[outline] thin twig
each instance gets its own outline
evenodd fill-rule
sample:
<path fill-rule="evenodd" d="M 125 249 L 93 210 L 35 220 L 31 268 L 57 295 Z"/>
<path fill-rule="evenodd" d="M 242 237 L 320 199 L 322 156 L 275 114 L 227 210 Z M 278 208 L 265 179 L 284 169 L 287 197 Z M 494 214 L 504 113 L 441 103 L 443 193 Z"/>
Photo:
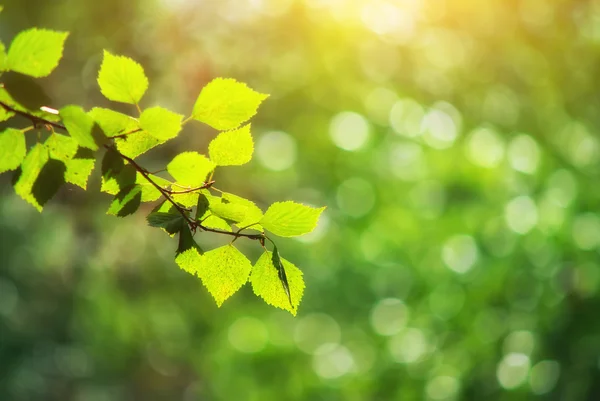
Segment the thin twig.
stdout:
<path fill-rule="evenodd" d="M 196 188 L 187 189 L 187 190 L 180 191 L 164 190 L 168 193 L 172 195 L 182 194 L 189 193 L 209 188 L 213 185 L 215 181 L 214 180 L 205 183 L 201 186 Z"/>
<path fill-rule="evenodd" d="M 143 131 L 142 130 L 141 128 L 138 128 L 127 132 L 110 137 L 112 139 L 116 139 L 123 138 L 129 135 L 139 132 Z"/>
<path fill-rule="evenodd" d="M 41 125 L 47 125 L 59 129 L 67 131 L 64 125 L 34 115 L 14 108 L 4 102 L 0 101 L 0 106 L 6 110 L 14 113 L 30 120 L 35 128 L 37 128 Z"/>

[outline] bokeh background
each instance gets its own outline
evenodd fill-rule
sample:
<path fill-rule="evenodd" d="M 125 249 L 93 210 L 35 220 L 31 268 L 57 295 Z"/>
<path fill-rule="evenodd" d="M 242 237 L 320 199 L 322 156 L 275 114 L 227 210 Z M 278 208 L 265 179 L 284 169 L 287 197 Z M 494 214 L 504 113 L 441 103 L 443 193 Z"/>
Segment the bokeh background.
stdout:
<path fill-rule="evenodd" d="M 328 207 L 316 231 L 305 237 L 278 241 L 282 255 L 304 270 L 307 289 L 297 317 L 265 305 L 247 286 L 218 309 L 199 281 L 178 268 L 173 261 L 176 242 L 145 223 L 143 212 L 124 219 L 105 215 L 111 197 L 99 192 L 98 165 L 87 190 L 64 188 L 40 215 L 12 192 L 9 174 L 0 177 L 0 399 L 10 401 L 249 400 L 600 400 L 600 136 L 600 1 L 553 0 L 102 0 L 4 0 L 5 9 L 0 16 L 0 37 L 6 44 L 20 30 L 33 26 L 71 31 L 61 66 L 49 77 L 39 81 L 51 105 L 108 106 L 95 81 L 103 49 L 141 61 L 151 82 L 143 103 L 188 113 L 202 86 L 216 76 L 233 77 L 270 96 L 254 119 L 255 159 L 247 166 L 224 169 L 216 176 L 220 188 L 248 196 L 264 208 L 272 201 L 288 199 Z M 139 158 L 144 166 L 161 168 L 182 149 L 204 151 L 215 131 L 192 123 L 179 138 Z M 209 249 L 221 239 L 201 235 L 197 239 Z M 245 248 L 252 259 L 259 250 Z"/>

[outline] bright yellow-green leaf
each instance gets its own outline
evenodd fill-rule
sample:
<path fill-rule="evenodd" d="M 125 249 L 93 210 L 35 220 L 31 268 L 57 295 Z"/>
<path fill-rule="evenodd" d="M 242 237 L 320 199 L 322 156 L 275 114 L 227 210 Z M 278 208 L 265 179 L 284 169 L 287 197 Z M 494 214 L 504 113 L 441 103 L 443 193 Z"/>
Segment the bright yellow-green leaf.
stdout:
<path fill-rule="evenodd" d="M 251 160 L 254 148 L 253 141 L 250 131 L 250 123 L 238 129 L 219 133 L 217 137 L 210 142 L 209 147 L 209 158 L 218 166 L 243 165 Z"/>
<path fill-rule="evenodd" d="M 192 247 L 178 254 L 175 259 L 176 264 L 183 270 L 193 275 L 198 275 L 200 270 L 203 266 L 204 262 L 203 259 L 203 255 L 200 254 L 197 248 Z"/>
<path fill-rule="evenodd" d="M 232 232 L 231 226 L 227 222 L 227 221 L 217 216 L 213 215 L 211 211 L 207 211 L 200 219 L 202 226 L 209 228 L 217 229 L 229 232 Z"/>
<path fill-rule="evenodd" d="M 77 152 L 78 146 L 78 142 L 72 137 L 56 133 L 52 133 L 44 143 L 49 152 L 50 157 L 64 162 L 74 157 Z"/>
<path fill-rule="evenodd" d="M 215 300 L 218 306 L 222 305 L 224 301 L 240 289 L 242 285 L 246 283 L 252 267 L 250 262 L 241 252 L 231 245 L 226 245 L 205 253 L 203 259 L 203 264 L 199 270 L 198 273 L 204 284 Z"/>
<path fill-rule="evenodd" d="M 171 195 L 172 199 L 179 204 L 189 208 L 196 206 L 198 199 L 199 194 L 196 192 L 187 192 L 183 193 L 175 193 Z M 180 187 L 172 184 L 171 189 L 173 191 L 182 191 L 184 190 Z"/>
<path fill-rule="evenodd" d="M 252 225 L 250 228 L 255 230 L 262 231 L 262 228 L 260 224 L 258 224 L 263 216 L 261 209 L 253 202 L 249 200 L 230 193 L 222 193 L 222 199 L 232 204 L 239 205 L 244 207 L 244 216 L 242 220 L 235 223 L 240 228 Z"/>
<path fill-rule="evenodd" d="M 176 156 L 167 166 L 167 170 L 176 180 L 181 185 L 193 187 L 199 187 L 204 183 L 209 173 L 214 170 L 215 164 L 204 156 L 196 152 L 184 152 Z"/>
<path fill-rule="evenodd" d="M 271 205 L 265 213 L 263 217 L 260 221 L 261 225 L 266 229 L 279 236 L 286 237 L 293 237 L 309 233 L 315 228 L 319 217 L 325 208 L 315 208 L 290 201 L 284 202 L 277 202 Z"/>
<path fill-rule="evenodd" d="M 63 32 L 53 31 L 45 29 L 32 28 L 21 32 L 15 37 L 10 46 L 6 60 L 6 66 L 10 70 L 38 78 L 47 76 L 55 69 L 61 59 L 65 40 L 68 36 L 68 32 Z"/>
<path fill-rule="evenodd" d="M 102 94 L 108 99 L 114 101 L 132 104 L 137 104 L 143 96 L 148 87 L 148 80 L 141 65 L 130 58 L 123 56 L 117 56 L 112 54 L 105 50 L 103 59 L 98 76 L 98 82 Z"/>
<path fill-rule="evenodd" d="M 88 179 L 95 166 L 95 159 L 89 155 L 82 154 L 80 158 L 78 153 L 85 153 L 83 152 L 78 152 L 75 157 L 69 160 L 66 164 L 65 180 L 84 189 L 87 188 Z"/>
<path fill-rule="evenodd" d="M 80 146 L 93 150 L 97 150 L 98 148 L 97 144 L 96 144 L 92 135 L 92 131 L 94 126 L 94 120 L 88 115 L 84 111 L 81 107 L 72 105 L 64 107 L 60 110 L 60 116 L 70 135 L 78 142 Z"/>
<path fill-rule="evenodd" d="M 138 132 L 132 133 L 122 138 L 116 138 L 115 141 L 116 146 L 120 153 L 134 159 L 142 154 L 164 142 L 152 136 L 143 130 Z"/>
<path fill-rule="evenodd" d="M 150 134 L 152 136 L 160 140 L 167 140 L 176 137 L 180 131 L 183 116 L 160 107 L 153 107 L 144 110 L 140 117 L 140 127 Z"/>
<path fill-rule="evenodd" d="M 305 286 L 302 273 L 298 268 L 288 261 L 282 258 L 280 260 L 285 270 L 290 294 L 289 298 L 282 284 L 277 270 L 273 263 L 272 253 L 267 251 L 261 255 L 261 256 L 253 267 L 250 279 L 254 293 L 264 299 L 267 304 L 289 311 L 295 316 L 304 291 Z M 291 297 L 292 305 L 290 305 L 290 299 Z"/>
<path fill-rule="evenodd" d="M 256 114 L 258 107 L 268 96 L 268 95 L 254 91 L 245 84 L 232 79 L 217 78 L 206 85 L 202 90 L 194 105 L 192 117 L 197 120 L 205 123 L 219 130 L 228 130 L 236 128 Z"/>
<path fill-rule="evenodd" d="M 139 128 L 137 120 L 127 115 L 105 108 L 95 107 L 88 112 L 88 114 L 98 125 L 107 137 L 112 137 L 133 131 Z"/>
<path fill-rule="evenodd" d="M 0 173 L 17 169 L 25 157 L 26 151 L 26 143 L 24 133 L 16 129 L 8 128 L 0 133 Z"/>

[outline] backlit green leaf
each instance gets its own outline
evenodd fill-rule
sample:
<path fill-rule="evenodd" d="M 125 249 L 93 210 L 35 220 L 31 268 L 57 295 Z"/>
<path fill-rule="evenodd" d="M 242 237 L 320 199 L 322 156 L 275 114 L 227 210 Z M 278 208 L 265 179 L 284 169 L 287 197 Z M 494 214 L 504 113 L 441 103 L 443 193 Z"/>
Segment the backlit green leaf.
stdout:
<path fill-rule="evenodd" d="M 194 187 L 199 187 L 204 183 L 209 173 L 215 168 L 215 164 L 206 157 L 195 152 L 184 152 L 176 156 L 167 166 L 167 171 L 176 179 L 179 184 Z"/>
<path fill-rule="evenodd" d="M 127 57 L 114 55 L 105 50 L 103 59 L 98 76 L 98 82 L 102 94 L 109 100 L 132 104 L 137 104 L 145 93 L 148 87 L 148 81 L 143 69 L 140 64 Z"/>
<path fill-rule="evenodd" d="M 211 160 L 218 166 L 243 165 L 251 160 L 254 148 L 253 141 L 250 131 L 250 123 L 238 129 L 219 133 L 217 137 L 210 142 L 209 147 L 209 155 Z"/>
<path fill-rule="evenodd" d="M 137 120 L 129 116 L 109 109 L 96 107 L 88 111 L 88 114 L 98 125 L 107 137 L 112 137 L 130 132 L 139 129 Z"/>
<path fill-rule="evenodd" d="M 10 70 L 38 78 L 47 76 L 55 69 L 61 59 L 65 40 L 68 36 L 68 32 L 63 32 L 53 31 L 45 29 L 32 28 L 21 32 L 15 37 L 10 46 L 6 60 L 6 66 Z"/>
<path fill-rule="evenodd" d="M 277 202 L 271 205 L 265 213 L 263 217 L 260 221 L 261 225 L 266 229 L 279 236 L 286 237 L 291 237 L 306 234 L 312 231 L 316 226 L 319 217 L 325 208 L 315 208 L 290 201 L 285 202 Z"/>
<path fill-rule="evenodd" d="M 252 226 L 248 228 L 250 228 L 255 230 L 262 231 L 262 226 L 258 224 L 263 216 L 261 209 L 253 202 L 249 200 L 230 193 L 225 193 L 225 191 L 222 195 L 222 200 L 229 202 L 231 204 L 239 205 L 245 208 L 244 211 L 244 216 L 241 220 L 236 222 L 236 225 L 241 228 L 243 227 Z"/>
<path fill-rule="evenodd" d="M 41 211 L 46 202 L 52 198 L 64 181 L 65 165 L 60 161 L 49 159 L 48 151 L 43 145 L 38 143 L 30 149 L 21 166 L 20 172 L 14 186 L 15 192 L 25 200 L 31 204 L 39 211 Z"/>
<path fill-rule="evenodd" d="M 26 151 L 26 143 L 24 133 L 16 129 L 8 128 L 0 133 L 0 173 L 17 169 L 25 157 Z"/>
<path fill-rule="evenodd" d="M 185 193 L 175 193 L 171 194 L 172 199 L 179 204 L 184 206 L 190 208 L 196 205 L 198 201 L 199 194 L 196 192 L 187 192 Z M 180 191 L 183 189 L 174 185 L 171 187 L 173 191 Z"/>
<path fill-rule="evenodd" d="M 130 185 L 119 192 L 111 204 L 106 214 L 115 215 L 119 217 L 123 217 L 135 213 L 140 206 L 142 194 L 142 188 L 138 185 Z"/>
<path fill-rule="evenodd" d="M 203 283 L 215 300 L 218 306 L 222 305 L 224 301 L 240 289 L 242 285 L 246 283 L 252 267 L 250 262 L 241 252 L 231 245 L 227 245 L 216 249 L 206 252 L 203 259 L 203 264 L 198 273 Z"/>
<path fill-rule="evenodd" d="M 305 286 L 301 271 L 290 262 L 282 258 L 278 258 L 284 268 L 289 290 L 289 297 L 282 283 L 278 269 L 274 265 L 272 252 L 266 251 L 261 256 L 253 267 L 250 279 L 254 293 L 264 299 L 266 303 L 271 305 L 288 311 L 295 316 L 304 291 Z"/>
<path fill-rule="evenodd" d="M 195 103 L 193 110 L 192 117 L 197 120 L 205 123 L 219 130 L 228 130 L 236 128 L 256 114 L 257 109 L 262 102 L 269 96 L 255 91 L 244 84 L 232 79 L 217 78 L 206 85 L 202 90 Z"/>
<path fill-rule="evenodd" d="M 65 180 L 86 190 L 88 180 L 95 165 L 95 158 L 93 153 L 89 149 L 79 148 L 75 156 L 66 162 Z"/>
<path fill-rule="evenodd" d="M 59 160 L 66 165 L 65 178 L 66 182 L 77 185 L 84 189 L 87 187 L 87 181 L 95 165 L 95 159 L 94 155 L 89 149 L 79 148 L 76 140 L 71 137 L 55 133 L 53 133 L 44 144 L 48 150 L 50 157 L 54 159 Z"/>
<path fill-rule="evenodd" d="M 176 137 L 180 131 L 183 116 L 160 107 L 154 107 L 144 110 L 140 117 L 140 127 L 152 136 L 160 140 L 167 140 Z"/>
<path fill-rule="evenodd" d="M 193 275 L 199 275 L 199 271 L 204 264 L 203 257 L 203 253 L 201 249 L 195 241 L 188 225 L 184 223 L 181 227 L 179 234 L 179 241 L 175 261 L 181 269 Z"/>
<path fill-rule="evenodd" d="M 165 142 L 152 136 L 143 130 L 138 132 L 132 133 L 122 138 L 116 138 L 115 143 L 118 150 L 123 154 L 133 159 L 153 148 Z"/>
<path fill-rule="evenodd" d="M 226 220 L 215 215 L 208 210 L 203 217 L 198 220 L 202 221 L 202 226 L 229 232 L 232 232 L 232 228 Z"/>
<path fill-rule="evenodd" d="M 95 124 L 93 118 L 86 114 L 82 108 L 78 106 L 71 105 L 62 108 L 60 111 L 60 116 L 70 135 L 78 142 L 80 146 L 93 150 L 97 150 L 98 148 L 97 144 L 96 144 L 92 135 L 92 131 Z"/>

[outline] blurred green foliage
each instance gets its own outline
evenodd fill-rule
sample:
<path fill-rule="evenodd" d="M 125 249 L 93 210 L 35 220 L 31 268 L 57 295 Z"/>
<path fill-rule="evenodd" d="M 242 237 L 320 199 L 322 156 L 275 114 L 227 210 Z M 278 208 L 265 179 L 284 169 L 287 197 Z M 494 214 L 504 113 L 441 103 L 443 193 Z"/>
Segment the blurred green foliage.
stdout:
<path fill-rule="evenodd" d="M 0 179 L 0 399 L 15 400 L 516 400 L 595 400 L 600 398 L 600 215 L 599 83 L 600 1 L 545 0 L 251 0 L 191 1 L 187 0 L 79 1 L 8 0 L 0 17 L 0 36 L 6 43 L 18 31 L 32 26 L 71 31 L 60 68 L 39 87 L 27 86 L 14 77 L 5 85 L 23 88 L 20 97 L 60 107 L 66 104 L 103 105 L 95 79 L 104 49 L 140 60 L 153 84 L 148 106 L 157 103 L 176 110 L 190 109 L 199 89 L 214 76 L 231 76 L 270 96 L 252 127 L 257 137 L 255 161 L 217 177 L 224 190 L 234 189 L 264 206 L 281 198 L 329 206 L 315 234 L 280 244 L 282 253 L 303 267 L 307 288 L 297 318 L 265 306 L 253 296 L 248 285 L 218 310 L 201 284 L 172 263 L 174 244 L 144 223 L 142 214 L 124 220 L 104 215 L 110 198 L 74 189 L 64 190 L 40 214 L 14 195 L 7 176 Z M 204 149 L 215 132 L 190 127 L 173 143 L 141 157 L 147 167 L 162 166 L 182 149 Z"/>

